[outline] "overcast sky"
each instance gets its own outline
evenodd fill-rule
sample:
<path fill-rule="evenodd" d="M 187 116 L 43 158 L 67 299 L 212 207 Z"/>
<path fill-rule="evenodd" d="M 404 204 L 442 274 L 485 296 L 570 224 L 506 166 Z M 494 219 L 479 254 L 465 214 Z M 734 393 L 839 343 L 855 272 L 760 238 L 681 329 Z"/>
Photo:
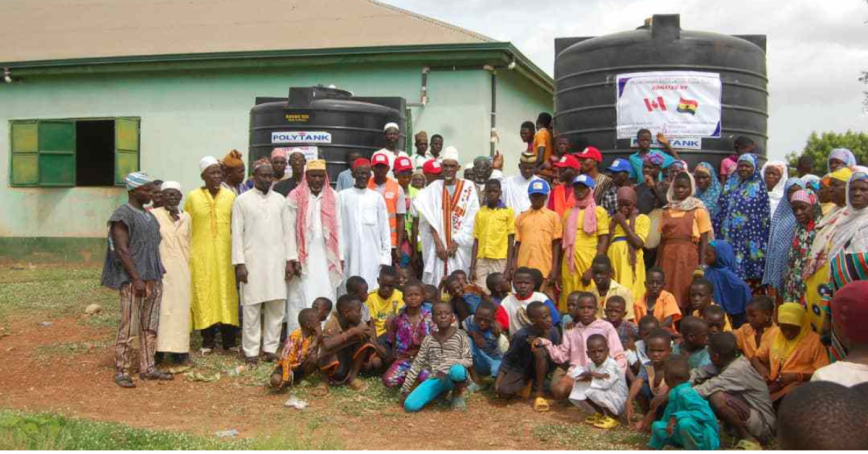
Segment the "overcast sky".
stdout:
<path fill-rule="evenodd" d="M 863 112 L 862 94 L 868 87 L 858 81 L 860 70 L 868 70 L 868 3 L 864 0 L 732 0 L 717 2 L 702 0 L 531 0 L 383 0 L 387 3 L 463 27 L 502 41 L 510 41 L 547 73 L 553 74 L 554 50 L 553 40 L 557 37 L 594 36 L 634 29 L 653 14 L 681 14 L 681 28 L 735 34 L 764 34 L 768 36 L 767 63 L 769 82 L 769 157 L 781 158 L 788 152 L 802 149 L 811 131 L 868 131 L 868 114 Z"/>

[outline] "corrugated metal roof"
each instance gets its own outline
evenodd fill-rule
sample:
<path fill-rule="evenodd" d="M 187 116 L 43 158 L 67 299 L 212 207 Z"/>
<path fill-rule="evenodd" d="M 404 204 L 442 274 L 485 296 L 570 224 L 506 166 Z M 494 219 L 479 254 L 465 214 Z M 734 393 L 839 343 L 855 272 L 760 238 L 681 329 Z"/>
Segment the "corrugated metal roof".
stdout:
<path fill-rule="evenodd" d="M 114 57 L 304 49 L 317 49 L 417 45 L 487 43 L 496 41 L 480 34 L 372 0 L 1 0 L 0 9 L 3 24 L 0 28 L 0 63 Z"/>

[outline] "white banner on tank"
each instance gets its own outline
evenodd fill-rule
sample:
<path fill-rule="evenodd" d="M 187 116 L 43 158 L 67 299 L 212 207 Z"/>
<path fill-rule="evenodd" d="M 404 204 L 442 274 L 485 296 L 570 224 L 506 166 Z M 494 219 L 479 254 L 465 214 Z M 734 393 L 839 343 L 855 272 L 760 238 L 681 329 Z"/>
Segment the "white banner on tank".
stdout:
<path fill-rule="evenodd" d="M 714 73 L 672 71 L 674 72 L 653 72 L 622 74 L 617 76 L 617 139 L 632 139 L 640 129 L 649 129 L 655 136 L 659 131 L 672 138 L 721 138 L 721 104 L 722 86 L 719 74 Z"/>

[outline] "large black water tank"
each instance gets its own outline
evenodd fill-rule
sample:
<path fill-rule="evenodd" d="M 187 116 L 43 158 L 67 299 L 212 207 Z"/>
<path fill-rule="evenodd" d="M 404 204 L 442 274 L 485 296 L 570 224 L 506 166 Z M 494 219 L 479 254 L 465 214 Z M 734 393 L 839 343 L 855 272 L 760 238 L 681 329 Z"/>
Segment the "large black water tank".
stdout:
<path fill-rule="evenodd" d="M 317 147 L 319 158 L 326 159 L 329 177 L 334 185 L 339 173 L 348 167 L 347 154 L 352 150 L 360 151 L 368 159 L 375 151 L 384 147 L 384 126 L 391 121 L 397 123 L 402 131 L 397 148 L 402 149 L 405 142 L 406 121 L 405 117 L 406 105 L 404 98 L 378 98 L 354 97 L 351 92 L 319 86 L 315 87 L 290 87 L 289 98 L 258 98 L 250 113 L 250 162 L 269 156 L 274 148 Z"/>
<path fill-rule="evenodd" d="M 719 73 L 722 84 L 721 139 L 702 138 L 702 150 L 679 152 L 692 166 L 701 161 L 709 161 L 716 165 L 733 150 L 733 140 L 739 136 L 751 137 L 758 145 L 758 152 L 764 156 L 766 149 L 768 112 L 765 43 L 765 35 L 751 35 L 733 36 L 715 33 L 681 30 L 679 15 L 654 15 L 650 24 L 635 30 L 597 37 L 558 38 L 555 44 L 555 129 L 559 135 L 566 135 L 578 151 L 591 144 L 603 151 L 607 162 L 631 154 L 630 139 L 616 139 L 616 83 L 618 74 L 658 71 L 695 71 Z"/>

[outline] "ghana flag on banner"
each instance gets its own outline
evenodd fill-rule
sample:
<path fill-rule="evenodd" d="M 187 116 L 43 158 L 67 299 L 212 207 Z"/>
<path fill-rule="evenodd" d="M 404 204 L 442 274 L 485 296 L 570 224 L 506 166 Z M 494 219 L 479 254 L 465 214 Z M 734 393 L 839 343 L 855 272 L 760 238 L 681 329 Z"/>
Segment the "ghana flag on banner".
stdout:
<path fill-rule="evenodd" d="M 686 99 L 682 97 L 679 101 L 677 108 L 677 112 L 682 113 L 688 113 L 692 115 L 695 115 L 698 108 L 698 102 L 694 100 Z"/>

